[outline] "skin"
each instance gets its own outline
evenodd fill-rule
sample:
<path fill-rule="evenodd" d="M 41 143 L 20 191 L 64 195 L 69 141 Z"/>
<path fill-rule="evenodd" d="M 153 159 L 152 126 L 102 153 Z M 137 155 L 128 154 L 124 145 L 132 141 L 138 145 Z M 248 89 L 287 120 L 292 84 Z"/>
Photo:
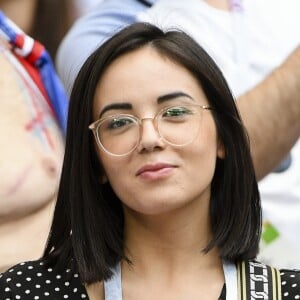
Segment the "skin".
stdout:
<path fill-rule="evenodd" d="M 125 237 L 126 253 L 133 262 L 133 267 L 122 262 L 122 290 L 124 299 L 143 299 L 147 289 L 147 299 L 217 299 L 224 283 L 222 265 L 216 248 L 206 255 L 200 252 L 211 237 L 209 209 L 211 183 L 215 168 L 216 158 L 224 155 L 222 146 L 219 142 L 213 118 L 209 111 L 203 111 L 200 131 L 193 142 L 183 147 L 177 148 L 170 146 L 161 140 L 151 121 L 144 121 L 142 128 L 142 136 L 138 147 L 129 155 L 117 158 L 109 155 L 97 148 L 98 155 L 104 167 L 107 179 L 123 203 L 125 219 Z M 111 64 L 102 77 L 96 91 L 94 103 L 94 119 L 96 120 L 103 109 L 113 103 L 131 103 L 132 109 L 114 109 L 105 112 L 103 116 L 119 113 L 130 113 L 140 118 L 153 117 L 161 108 L 188 101 L 208 106 L 208 101 L 195 78 L 183 67 L 159 55 L 153 48 L 147 46 L 119 58 Z M 150 174 L 137 175 L 139 169 L 145 165 L 160 162 L 169 163 L 172 167 L 165 173 L 154 172 Z M 158 97 L 179 91 L 188 94 L 193 100 L 185 98 L 173 98 L 161 103 L 156 102 Z M 91 299 L 100 299 L 95 296 L 103 294 L 103 286 L 99 283 L 87 288 Z M 113 86 L 118 86 L 118 89 L 112 89 Z"/>
<path fill-rule="evenodd" d="M 218 9 L 227 11 L 230 10 L 230 1 L 226 0 L 205 0 L 206 3 L 215 8 Z"/>
<path fill-rule="evenodd" d="M 272 171 L 289 152 L 298 139 L 300 134 L 300 107 L 299 103 L 300 83 L 300 47 L 297 47 L 280 66 L 276 68 L 259 84 L 237 99 L 237 105 L 251 141 L 251 152 L 258 180 L 262 179 Z M 226 11 L 230 11 L 230 1 L 226 0 L 205 0 L 206 3 L 214 8 Z M 277 117 L 280 113 L 280 118 Z"/>
<path fill-rule="evenodd" d="M 4 271 L 7 267 L 15 264 L 20 261 L 38 258 L 42 253 L 49 229 L 60 172 L 62 161 L 64 145 L 63 138 L 52 113 L 44 98 L 32 81 L 21 77 L 16 68 L 18 64 L 10 52 L 0 48 L 0 97 L 1 101 L 0 122 L 1 149 L 0 162 L 0 199 L 0 271 Z"/>
<path fill-rule="evenodd" d="M 237 103 L 240 113 L 249 135 L 251 143 L 251 151 L 258 181 L 272 171 L 298 140 L 300 133 L 300 105 L 299 101 L 300 85 L 300 46 L 291 53 L 291 54 L 283 64 L 277 68 L 258 85 L 255 88 L 238 98 Z"/>
<path fill-rule="evenodd" d="M 34 18 L 35 10 L 37 2 L 37 0 L 0 0 L 0 9 L 21 28 L 26 32 L 31 32 L 32 26 L 32 22 Z"/>

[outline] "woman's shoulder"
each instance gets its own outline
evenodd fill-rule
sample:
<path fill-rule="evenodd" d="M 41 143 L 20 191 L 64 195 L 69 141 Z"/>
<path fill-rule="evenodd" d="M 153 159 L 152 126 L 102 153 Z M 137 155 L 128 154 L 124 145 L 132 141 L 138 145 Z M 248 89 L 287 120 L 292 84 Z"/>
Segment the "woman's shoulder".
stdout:
<path fill-rule="evenodd" d="M 85 288 L 81 281 L 78 273 L 70 269 L 66 269 L 60 272 L 48 266 L 46 266 L 42 260 L 38 260 L 34 261 L 30 261 L 21 263 L 12 267 L 0 275 L 0 299 L 42 299 L 46 298 L 53 299 L 88 299 L 87 293 Z"/>

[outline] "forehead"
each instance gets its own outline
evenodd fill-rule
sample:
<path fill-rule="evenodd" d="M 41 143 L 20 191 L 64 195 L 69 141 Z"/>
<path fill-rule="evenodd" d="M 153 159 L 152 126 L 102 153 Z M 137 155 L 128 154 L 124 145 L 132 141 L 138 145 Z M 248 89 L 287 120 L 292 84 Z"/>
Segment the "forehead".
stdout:
<path fill-rule="evenodd" d="M 157 50 L 150 46 L 146 46 L 126 54 L 116 59 L 104 72 L 100 79 L 96 90 L 95 99 L 96 104 L 100 106 L 112 101 L 134 101 L 138 99 L 141 101 L 147 101 L 155 99 L 161 95 L 170 93 L 176 91 L 180 91 L 188 93 L 195 99 L 206 100 L 201 85 L 195 76 L 183 66 L 177 62 L 157 52 Z"/>

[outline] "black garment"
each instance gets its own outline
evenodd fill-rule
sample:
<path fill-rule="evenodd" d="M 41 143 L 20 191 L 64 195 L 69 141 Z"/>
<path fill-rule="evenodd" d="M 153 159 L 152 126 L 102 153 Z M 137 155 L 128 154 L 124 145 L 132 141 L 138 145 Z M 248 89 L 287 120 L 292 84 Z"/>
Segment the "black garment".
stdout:
<path fill-rule="evenodd" d="M 33 261 L 19 264 L 11 268 L 3 274 L 0 274 L 0 300 L 13 300 L 17 299 L 26 300 L 63 300 L 65 299 L 76 300 L 89 299 L 85 288 L 80 279 L 79 274 L 68 269 L 58 275 L 52 268 L 46 268 L 42 261 Z M 291 300 L 300 299 L 300 270 L 280 270 L 282 286 L 282 300 Z M 219 300 L 226 300 L 226 289 L 224 286 Z"/>
<path fill-rule="evenodd" d="M 62 299 L 77 300 L 88 299 L 87 293 L 85 288 L 81 281 L 78 273 L 75 273 L 68 269 L 58 275 L 52 268 L 46 268 L 42 261 L 32 261 L 19 264 L 9 269 L 4 273 L 0 275 L 0 300 L 7 300 L 23 299 L 30 300 L 64 300 Z"/>

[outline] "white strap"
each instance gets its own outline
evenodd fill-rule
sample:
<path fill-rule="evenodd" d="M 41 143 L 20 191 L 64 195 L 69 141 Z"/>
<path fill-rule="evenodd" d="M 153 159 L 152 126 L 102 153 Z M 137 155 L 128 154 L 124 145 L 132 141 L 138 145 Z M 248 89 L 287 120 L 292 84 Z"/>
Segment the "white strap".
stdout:
<path fill-rule="evenodd" d="M 236 266 L 235 264 L 224 261 L 223 264 L 223 269 L 225 277 L 226 291 L 226 299 L 231 300 L 236 300 L 238 299 L 237 290 L 238 290 L 237 283 L 237 271 Z"/>
<path fill-rule="evenodd" d="M 105 296 L 105 300 L 122 300 L 122 296 L 121 277 L 121 271 L 120 264 L 117 264 L 117 265 L 113 270 L 114 275 L 112 276 L 110 280 L 106 281 L 104 281 L 104 288 Z"/>

